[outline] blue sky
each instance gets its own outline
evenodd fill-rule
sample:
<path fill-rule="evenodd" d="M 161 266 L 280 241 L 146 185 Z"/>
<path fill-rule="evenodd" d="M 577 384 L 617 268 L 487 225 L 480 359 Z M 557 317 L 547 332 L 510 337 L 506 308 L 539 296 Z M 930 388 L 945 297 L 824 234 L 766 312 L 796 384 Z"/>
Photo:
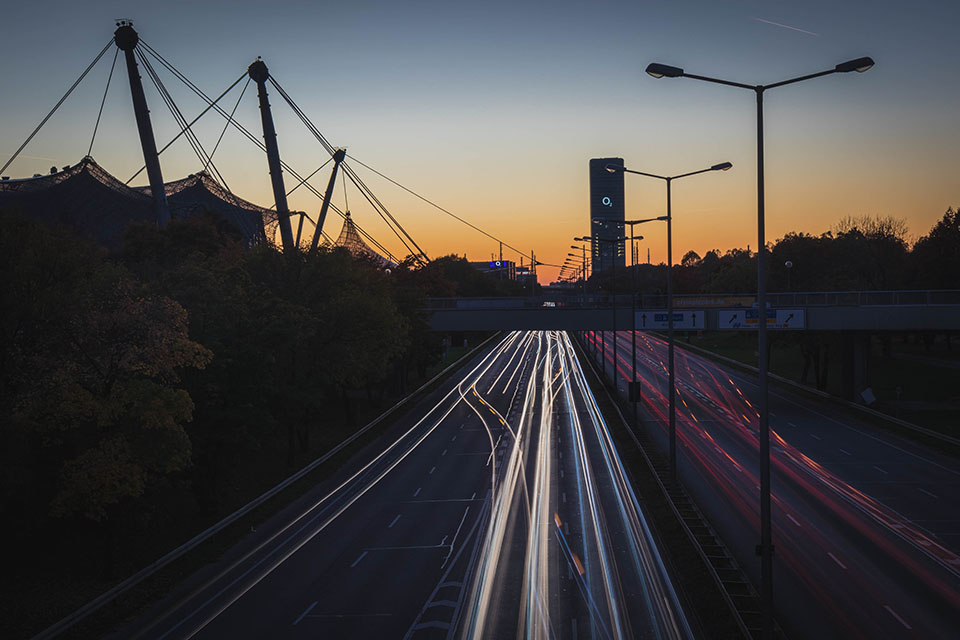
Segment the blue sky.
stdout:
<path fill-rule="evenodd" d="M 10 154 L 111 36 L 115 17 L 132 18 L 142 37 L 212 96 L 225 89 L 258 54 L 333 144 L 497 235 L 550 261 L 561 261 L 572 237 L 587 232 L 587 164 L 590 157 L 621 156 L 631 167 L 656 173 L 681 173 L 729 159 L 735 170 L 678 183 L 675 194 L 675 254 L 755 244 L 755 151 L 753 97 L 747 92 L 685 80 L 654 80 L 642 72 L 648 62 L 661 61 L 697 73 L 750 83 L 767 83 L 828 68 L 847 59 L 870 54 L 878 63 L 869 73 L 836 75 L 767 94 L 768 240 L 792 230 L 820 233 L 846 215 L 890 215 L 907 219 L 912 234 L 924 234 L 949 205 L 960 205 L 960 67 L 956 39 L 960 2 L 850 2 L 483 2 L 311 2 L 21 3 L 6 8 L 0 31 L 0 57 L 6 70 L 0 106 L 0 154 Z M 105 58 L 24 153 L 5 174 L 20 176 L 75 162 L 86 153 L 111 60 Z M 484 260 L 497 246 L 360 169 L 360 173 L 431 256 L 453 252 Z M 109 170 L 125 179 L 142 164 L 125 76 L 115 75 L 93 156 Z M 216 159 L 233 191 L 260 204 L 271 205 L 265 159 L 247 142 L 229 131 Z M 304 172 L 323 162 L 322 150 L 307 137 L 276 94 L 272 95 L 283 157 Z M 628 217 L 662 214 L 662 184 L 628 179 Z M 180 143 L 160 158 L 167 181 L 198 170 L 198 160 Z M 391 247 L 388 233 L 353 191 L 347 194 L 358 221 Z M 147 90 L 160 145 L 177 131 L 151 86 Z M 201 110 L 201 103 L 166 75 L 163 79 L 188 118 Z M 255 93 L 249 88 L 237 113 L 246 126 L 258 130 Z M 198 132 L 211 147 L 223 123 L 204 118 Z M 295 194 L 291 205 L 314 214 L 320 205 L 313 196 Z M 663 242 L 649 233 L 653 261 L 663 259 Z"/>

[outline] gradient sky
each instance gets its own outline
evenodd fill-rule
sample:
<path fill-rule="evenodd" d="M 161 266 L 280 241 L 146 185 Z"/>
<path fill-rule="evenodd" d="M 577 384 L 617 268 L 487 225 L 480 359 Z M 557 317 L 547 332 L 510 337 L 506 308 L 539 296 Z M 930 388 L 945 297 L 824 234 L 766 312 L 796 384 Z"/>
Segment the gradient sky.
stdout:
<path fill-rule="evenodd" d="M 0 100 L 0 153 L 5 161 L 112 35 L 115 17 L 131 18 L 143 38 L 213 97 L 241 75 L 257 54 L 334 145 L 508 242 L 552 263 L 562 263 L 573 236 L 589 233 L 587 165 L 591 157 L 622 156 L 629 168 L 672 175 L 731 160 L 734 170 L 689 178 L 674 185 L 674 255 L 756 245 L 754 97 L 750 92 L 683 79 L 651 79 L 642 69 L 658 60 L 700 74 L 748 83 L 769 83 L 830 68 L 842 61 L 869 54 L 878 64 L 865 74 L 837 74 L 766 94 L 767 239 L 771 241 L 789 231 L 820 233 L 848 214 L 905 217 L 913 237 L 925 234 L 947 207 L 960 205 L 960 61 L 957 44 L 960 3 L 953 1 L 852 1 L 502 2 L 162 2 L 46 2 L 9 4 L 0 23 L 0 58 L 5 72 Z M 18 177 L 76 162 L 86 153 L 111 61 L 106 57 L 5 174 Z M 498 246 L 357 166 L 359 173 L 431 257 L 455 252 L 486 261 Z M 143 163 L 125 77 L 115 74 L 92 156 L 124 181 Z M 215 159 L 233 192 L 260 205 L 273 204 L 264 155 L 238 134 L 229 131 Z M 324 154 L 275 93 L 271 95 L 283 159 L 305 174 L 323 163 Z M 627 218 L 663 214 L 665 189 L 660 181 L 627 176 Z M 354 189 L 347 193 L 356 220 L 396 253 L 403 249 Z M 185 141 L 160 156 L 166 181 L 201 168 Z M 179 131 L 152 86 L 146 87 L 159 146 Z M 163 80 L 188 119 L 200 111 L 201 103 L 164 71 Z M 648 224 L 644 230 L 654 263 L 665 259 L 665 231 Z M 237 118 L 259 133 L 255 91 L 248 88 Z M 210 114 L 197 129 L 208 150 L 220 133 L 222 120 Z M 304 190 L 291 196 L 291 208 L 317 213 L 320 201 Z M 325 230 L 338 234 L 339 218 L 332 217 Z M 541 282 L 550 281 L 557 269 L 541 269 Z M 311 181 L 323 190 L 327 169 Z M 339 184 L 333 202 L 344 205 Z"/>

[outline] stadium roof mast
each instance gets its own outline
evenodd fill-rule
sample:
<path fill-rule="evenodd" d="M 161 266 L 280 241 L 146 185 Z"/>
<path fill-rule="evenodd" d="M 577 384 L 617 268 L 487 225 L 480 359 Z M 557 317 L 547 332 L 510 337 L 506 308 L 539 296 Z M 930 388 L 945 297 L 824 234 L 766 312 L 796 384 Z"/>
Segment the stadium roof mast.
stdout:
<path fill-rule="evenodd" d="M 248 73 L 251 79 L 257 84 L 263 134 L 272 186 L 275 199 L 276 209 L 281 234 L 282 248 L 285 253 L 296 250 L 296 244 L 293 236 L 289 210 L 284 185 L 276 132 L 273 120 L 265 84 L 270 75 L 266 64 L 259 58 L 248 67 Z"/>
<path fill-rule="evenodd" d="M 345 157 L 346 149 L 338 149 L 333 156 L 334 163 L 325 193 L 320 212 L 318 216 L 315 230 L 311 245 L 311 251 L 316 250 L 322 231 L 335 184 L 339 167 Z"/>
<path fill-rule="evenodd" d="M 139 42 L 139 37 L 130 20 L 118 20 L 116 23 L 117 29 L 114 34 L 114 40 L 118 48 L 124 52 L 138 130 L 153 199 L 157 225 L 161 228 L 165 228 L 170 219 L 170 215 L 154 135 L 144 92 L 136 60 L 134 56 L 134 50 Z"/>

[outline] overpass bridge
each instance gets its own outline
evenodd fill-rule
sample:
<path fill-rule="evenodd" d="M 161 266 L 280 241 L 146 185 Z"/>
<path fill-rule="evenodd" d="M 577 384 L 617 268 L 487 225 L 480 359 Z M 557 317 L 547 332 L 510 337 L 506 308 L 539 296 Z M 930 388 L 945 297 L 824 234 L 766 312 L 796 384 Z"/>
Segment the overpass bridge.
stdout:
<path fill-rule="evenodd" d="M 768 328 L 782 330 L 845 331 L 931 331 L 960 330 L 960 290 L 913 290 L 909 291 L 861 291 L 768 293 Z M 591 295 L 545 295 L 533 297 L 475 298 L 431 298 L 426 308 L 431 312 L 430 326 L 437 331 L 524 330 L 623 330 L 632 328 L 632 303 L 630 295 L 605 296 Z M 741 294 L 674 295 L 674 321 L 676 330 L 748 330 L 756 328 L 758 315 L 753 296 Z M 637 329 L 666 329 L 666 296 L 657 294 L 636 296 Z"/>
<path fill-rule="evenodd" d="M 780 331 L 841 331 L 843 339 L 841 353 L 836 354 L 842 363 L 843 395 L 850 400 L 856 400 L 859 393 L 869 386 L 870 372 L 871 334 L 890 331 L 960 331 L 960 290 L 928 290 L 924 291 L 859 291 L 778 293 L 768 294 L 767 322 L 770 329 Z M 428 301 L 431 328 L 438 331 L 533 330 L 603 331 L 615 329 L 626 330 L 633 328 L 634 308 L 630 295 L 606 296 L 548 296 L 535 297 L 491 298 L 435 298 Z M 681 332 L 706 330 L 731 331 L 756 330 L 760 318 L 753 295 L 674 295 L 674 329 Z M 636 328 L 640 330 L 665 330 L 668 324 L 667 301 L 664 295 L 639 295 L 636 301 Z"/>

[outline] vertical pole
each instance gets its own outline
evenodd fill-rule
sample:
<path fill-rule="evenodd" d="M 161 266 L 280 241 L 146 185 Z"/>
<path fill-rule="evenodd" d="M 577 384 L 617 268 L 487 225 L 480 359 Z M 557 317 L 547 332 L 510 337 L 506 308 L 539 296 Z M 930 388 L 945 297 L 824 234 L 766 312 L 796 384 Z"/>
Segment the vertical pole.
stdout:
<path fill-rule="evenodd" d="M 636 306 L 637 284 L 637 255 L 638 247 L 636 243 L 633 239 L 634 234 L 633 232 L 634 228 L 631 224 L 631 260 L 633 272 L 631 298 L 631 351 L 632 373 L 631 384 L 635 390 L 637 379 L 637 372 L 636 365 L 637 361 L 636 348 Z M 638 411 L 636 394 L 634 394 L 633 408 L 634 416 L 634 427 L 637 428 L 638 424 Z"/>
<path fill-rule="evenodd" d="M 612 280 L 613 303 L 612 307 L 613 313 L 613 336 L 612 355 L 613 359 L 612 370 L 612 378 L 615 391 L 617 388 L 617 336 L 616 317 L 617 313 L 616 269 L 616 265 L 618 261 L 619 237 L 619 226 L 613 243 L 613 257 Z"/>
<path fill-rule="evenodd" d="M 323 202 L 317 219 L 317 223 L 311 245 L 311 251 L 316 250 L 322 231 L 334 188 L 338 170 L 345 157 L 345 149 L 338 149 L 333 156 L 334 163 L 325 193 Z M 298 232 L 298 244 L 299 242 L 299 230 Z"/>
<path fill-rule="evenodd" d="M 668 278 L 667 282 L 668 312 L 668 354 L 669 388 L 668 394 L 669 402 L 669 445 L 670 471 L 672 479 L 676 480 L 678 475 L 677 464 L 676 435 L 676 402 L 675 393 L 676 389 L 674 349 L 674 320 L 673 297 L 672 260 L 672 213 L 671 190 L 672 178 L 666 178 L 667 188 L 667 238 Z"/>
<path fill-rule="evenodd" d="M 248 67 L 248 75 L 257 83 L 263 134 L 280 230 L 282 245 L 284 252 L 293 251 L 296 247 L 289 217 L 290 215 L 284 186 L 276 133 L 265 84 L 270 75 L 266 64 L 259 59 Z"/>
<path fill-rule="evenodd" d="M 757 178 L 758 200 L 758 242 L 757 265 L 758 339 L 759 412 L 761 540 L 759 547 L 761 558 L 761 606 L 763 639 L 773 640 L 772 583 L 772 566 L 773 554 L 771 518 L 770 452 L 768 412 L 768 362 L 765 254 L 764 142 L 763 137 L 763 86 L 758 86 L 756 90 L 757 102 Z"/>
<path fill-rule="evenodd" d="M 165 228 L 170 219 L 170 215 L 152 126 L 134 51 L 139 42 L 139 36 L 130 23 L 120 22 L 114 36 L 114 40 L 119 49 L 124 52 L 136 120 L 154 205 L 156 222 L 160 229 Z"/>

